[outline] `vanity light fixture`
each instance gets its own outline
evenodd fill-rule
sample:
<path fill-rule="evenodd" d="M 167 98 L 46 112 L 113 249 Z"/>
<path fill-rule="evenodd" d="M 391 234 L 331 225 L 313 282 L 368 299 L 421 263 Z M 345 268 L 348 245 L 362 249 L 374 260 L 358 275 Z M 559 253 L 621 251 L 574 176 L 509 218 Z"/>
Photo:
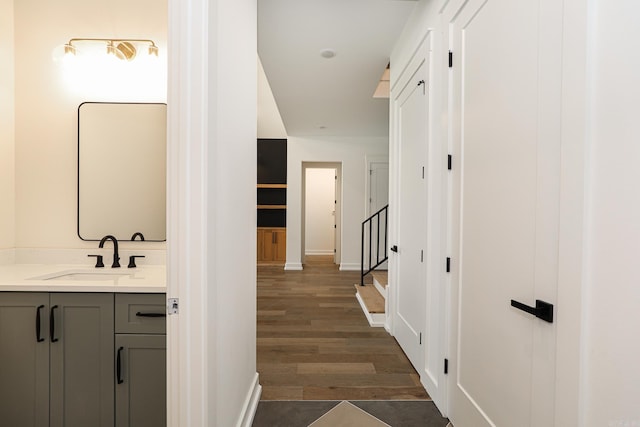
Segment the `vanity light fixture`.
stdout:
<path fill-rule="evenodd" d="M 77 45 L 83 43 L 102 43 L 106 44 L 106 53 L 117 57 L 118 59 L 130 61 L 135 58 L 137 51 L 136 45 L 148 45 L 148 54 L 154 56 L 158 56 L 158 48 L 152 40 L 146 39 L 113 39 L 91 38 L 72 38 L 64 46 L 64 55 L 75 55 L 77 52 Z"/>

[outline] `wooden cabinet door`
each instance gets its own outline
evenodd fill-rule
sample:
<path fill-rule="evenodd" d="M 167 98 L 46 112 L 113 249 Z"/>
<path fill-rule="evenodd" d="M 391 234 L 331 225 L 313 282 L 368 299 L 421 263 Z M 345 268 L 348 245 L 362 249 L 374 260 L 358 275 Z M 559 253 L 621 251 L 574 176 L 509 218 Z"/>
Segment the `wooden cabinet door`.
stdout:
<path fill-rule="evenodd" d="M 273 261 L 275 256 L 274 247 L 274 241 L 275 237 L 274 230 L 270 229 L 265 229 L 263 237 L 263 244 L 262 259 L 265 261 Z"/>
<path fill-rule="evenodd" d="M 257 261 L 260 262 L 269 260 L 265 258 L 265 245 L 271 244 L 271 237 L 265 237 L 266 229 L 257 229 Z"/>
<path fill-rule="evenodd" d="M 113 351 L 114 329 L 114 294 L 92 293 L 50 293 L 51 328 L 50 357 L 50 427 L 114 427 L 114 358 Z"/>
<path fill-rule="evenodd" d="M 274 260 L 279 261 L 286 261 L 286 230 L 282 229 L 273 231 L 275 236 L 274 241 Z"/>
<path fill-rule="evenodd" d="M 48 335 L 49 293 L 25 293 L 1 292 L 0 300 L 0 424 L 8 426 L 27 426 L 42 427 L 49 426 L 49 339 Z M 37 320 L 40 320 L 39 338 Z"/>
<path fill-rule="evenodd" d="M 146 334 L 117 334 L 115 340 L 116 370 L 120 367 L 116 387 L 116 427 L 162 427 L 166 425 L 166 336 L 161 334 L 156 335 Z"/>
<path fill-rule="evenodd" d="M 280 228 L 271 229 L 267 228 L 259 228 L 257 232 L 257 261 L 267 263 L 282 262 L 286 262 L 286 229 Z"/>

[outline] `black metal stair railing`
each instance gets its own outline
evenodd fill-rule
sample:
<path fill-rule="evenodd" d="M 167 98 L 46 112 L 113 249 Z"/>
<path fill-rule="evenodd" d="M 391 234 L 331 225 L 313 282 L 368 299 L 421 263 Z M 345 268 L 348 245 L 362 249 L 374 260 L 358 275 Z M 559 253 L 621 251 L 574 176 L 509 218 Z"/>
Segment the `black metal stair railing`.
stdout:
<path fill-rule="evenodd" d="M 388 209 L 389 205 L 386 205 L 368 218 L 362 222 L 361 235 L 361 276 L 360 285 L 364 287 L 364 279 L 366 275 L 382 264 L 388 259 L 387 244 L 388 235 L 387 231 L 388 227 Z M 365 268 L 365 250 L 366 242 L 368 242 L 368 262 Z M 384 244 L 381 251 L 381 235 L 384 236 Z M 374 237 L 375 235 L 375 260 L 373 248 Z M 383 218 L 383 222 L 381 227 L 381 218 Z"/>

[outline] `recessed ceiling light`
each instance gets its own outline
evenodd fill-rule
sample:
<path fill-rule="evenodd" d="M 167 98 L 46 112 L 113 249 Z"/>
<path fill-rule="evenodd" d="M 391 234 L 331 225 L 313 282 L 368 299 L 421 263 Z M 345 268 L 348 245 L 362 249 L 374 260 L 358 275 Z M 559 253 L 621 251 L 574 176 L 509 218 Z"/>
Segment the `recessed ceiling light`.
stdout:
<path fill-rule="evenodd" d="M 324 58 L 328 59 L 332 58 L 336 56 L 336 54 L 335 50 L 331 49 L 324 49 L 320 51 L 320 55 Z"/>

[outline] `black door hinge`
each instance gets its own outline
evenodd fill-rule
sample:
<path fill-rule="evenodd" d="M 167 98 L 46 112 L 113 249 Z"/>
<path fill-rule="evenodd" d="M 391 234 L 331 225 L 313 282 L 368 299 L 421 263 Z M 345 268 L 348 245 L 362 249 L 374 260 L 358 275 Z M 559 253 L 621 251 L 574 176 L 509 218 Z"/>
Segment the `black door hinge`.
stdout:
<path fill-rule="evenodd" d="M 452 155 L 448 155 L 448 170 L 452 170 Z"/>
<path fill-rule="evenodd" d="M 449 51 L 448 54 L 448 64 L 449 68 L 452 68 L 453 66 L 453 55 L 452 51 Z"/>
<path fill-rule="evenodd" d="M 451 262 L 451 258 L 449 257 L 447 257 L 446 260 L 446 272 L 449 273 L 450 271 Z"/>
<path fill-rule="evenodd" d="M 448 359 L 445 358 L 444 361 L 444 374 L 448 374 Z"/>

